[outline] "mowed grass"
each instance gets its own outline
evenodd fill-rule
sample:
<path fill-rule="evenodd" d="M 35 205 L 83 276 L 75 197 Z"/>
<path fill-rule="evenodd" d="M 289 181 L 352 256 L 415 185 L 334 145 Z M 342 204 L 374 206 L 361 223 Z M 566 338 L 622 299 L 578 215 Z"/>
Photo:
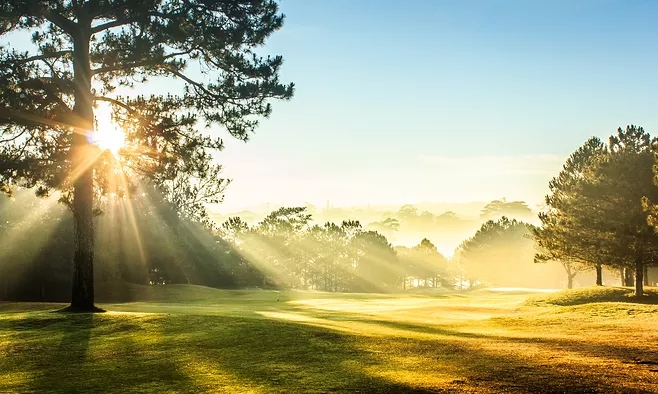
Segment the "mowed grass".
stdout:
<path fill-rule="evenodd" d="M 566 307 L 541 301 L 540 297 L 557 297 L 526 292 L 478 291 L 462 294 L 376 295 L 262 291 L 226 291 L 190 286 L 135 288 L 143 302 L 100 305 L 109 311 L 103 314 L 68 314 L 53 312 L 64 305 L 52 304 L 0 304 L 0 393 L 143 393 L 299 393 L 355 392 L 359 393 L 501 392 L 556 393 L 607 393 L 658 392 L 658 306 L 645 303 L 600 302 Z"/>

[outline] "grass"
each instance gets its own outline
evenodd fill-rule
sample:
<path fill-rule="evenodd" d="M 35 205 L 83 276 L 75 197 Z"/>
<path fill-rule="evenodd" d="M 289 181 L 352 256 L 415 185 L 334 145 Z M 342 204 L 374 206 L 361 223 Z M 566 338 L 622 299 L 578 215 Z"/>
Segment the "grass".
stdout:
<path fill-rule="evenodd" d="M 622 302 L 658 304 L 658 288 L 646 288 L 644 297 L 639 298 L 634 296 L 634 289 L 625 287 L 607 287 L 595 286 L 593 287 L 582 288 L 571 290 L 567 290 L 551 294 L 532 297 L 526 302 L 530 305 L 551 305 L 566 306 L 605 302 Z"/>
<path fill-rule="evenodd" d="M 0 393 L 78 393 L 99 392 L 196 393 L 200 392 L 251 393 L 325 393 L 329 392 L 398 393 L 464 392 L 593 393 L 658 392 L 658 305 L 614 302 L 564 306 L 543 302 L 528 303 L 531 292 L 508 292 L 474 291 L 467 294 L 421 294 L 397 295 L 339 294 L 286 291 L 225 291 L 191 286 L 134 287 L 131 291 L 142 292 L 143 302 L 100 304 L 107 314 L 66 314 L 52 312 L 62 308 L 61 304 L 0 304 Z"/>

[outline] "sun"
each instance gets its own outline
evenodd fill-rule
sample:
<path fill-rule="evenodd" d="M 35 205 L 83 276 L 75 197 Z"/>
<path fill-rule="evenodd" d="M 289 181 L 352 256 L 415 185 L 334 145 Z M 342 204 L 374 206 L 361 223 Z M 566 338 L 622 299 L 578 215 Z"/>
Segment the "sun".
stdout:
<path fill-rule="evenodd" d="M 104 125 L 99 123 L 98 129 L 93 132 L 91 136 L 91 142 L 103 150 L 107 150 L 115 156 L 118 156 L 119 151 L 124 147 L 126 137 L 123 131 L 114 125 L 108 124 Z"/>

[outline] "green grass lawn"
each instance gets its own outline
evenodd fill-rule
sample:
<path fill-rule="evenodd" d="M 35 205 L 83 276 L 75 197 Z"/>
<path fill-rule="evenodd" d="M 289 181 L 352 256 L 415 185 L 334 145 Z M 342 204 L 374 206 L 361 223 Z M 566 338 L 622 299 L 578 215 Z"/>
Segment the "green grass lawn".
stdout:
<path fill-rule="evenodd" d="M 187 393 L 210 392 L 242 393 L 349 392 L 374 393 L 487 392 L 572 393 L 658 392 L 658 306 L 649 303 L 617 302 L 618 298 L 609 299 L 608 289 L 584 290 L 547 295 L 483 290 L 462 294 L 376 295 L 262 291 L 226 291 L 190 286 L 132 288 L 144 302 L 101 304 L 109 312 L 102 314 L 68 314 L 53 312 L 64 305 L 0 303 L 0 393 L 92 393 L 115 392 Z M 572 298 L 586 297 L 580 306 Z M 570 302 L 554 302 L 566 296 Z"/>

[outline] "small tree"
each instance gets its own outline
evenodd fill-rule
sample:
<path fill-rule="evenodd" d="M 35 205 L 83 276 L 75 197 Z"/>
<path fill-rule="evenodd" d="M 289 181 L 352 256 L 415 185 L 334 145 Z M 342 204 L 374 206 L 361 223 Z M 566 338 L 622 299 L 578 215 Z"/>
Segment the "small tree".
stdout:
<path fill-rule="evenodd" d="M 74 275 L 71 308 L 79 310 L 94 310 L 93 271 L 94 234 L 93 225 L 93 201 L 106 183 L 108 164 L 130 171 L 128 179 L 147 178 L 166 191 L 175 192 L 173 182 L 185 176 L 192 183 L 213 177 L 212 153 L 223 146 L 221 138 L 202 132 L 197 124 L 222 125 L 232 136 L 245 141 L 258 124 L 257 117 L 270 115 L 270 98 L 287 99 L 293 95 L 293 86 L 280 83 L 278 76 L 282 61 L 281 56 L 262 58 L 254 52 L 275 31 L 281 28 L 283 19 L 274 0 L 88 0 L 5 0 L 0 3 L 0 35 L 25 30 L 32 33 L 33 51 L 12 47 L 0 49 L 0 189 L 9 193 L 14 186 L 38 187 L 38 193 L 44 195 L 52 189 L 59 189 L 73 212 L 75 227 Z M 94 107 L 101 101 L 111 106 L 114 119 L 126 133 L 126 146 L 119 157 L 111 157 L 90 143 L 95 123 Z M 131 89 L 156 77 L 163 81 L 179 81 L 183 89 L 167 95 L 149 97 L 133 93 Z M 203 74 L 195 77 L 187 71 L 191 64 L 202 66 Z M 209 201 L 217 201 L 217 193 L 210 193 Z M 215 183 L 218 192 L 222 183 Z"/>

